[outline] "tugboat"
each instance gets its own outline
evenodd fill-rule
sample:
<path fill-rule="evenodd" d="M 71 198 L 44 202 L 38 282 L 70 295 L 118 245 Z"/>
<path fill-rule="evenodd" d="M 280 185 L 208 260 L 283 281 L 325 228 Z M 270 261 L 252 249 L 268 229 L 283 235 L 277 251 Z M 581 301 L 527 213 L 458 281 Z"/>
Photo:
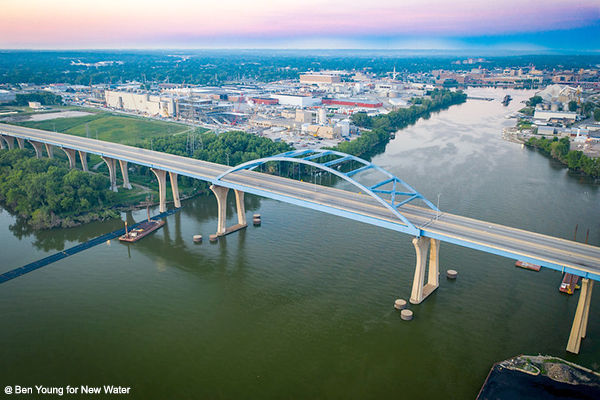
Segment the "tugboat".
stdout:
<path fill-rule="evenodd" d="M 512 99 L 513 98 L 509 95 L 506 95 L 503 100 L 502 103 L 505 106 L 507 106 L 510 102 Z"/>

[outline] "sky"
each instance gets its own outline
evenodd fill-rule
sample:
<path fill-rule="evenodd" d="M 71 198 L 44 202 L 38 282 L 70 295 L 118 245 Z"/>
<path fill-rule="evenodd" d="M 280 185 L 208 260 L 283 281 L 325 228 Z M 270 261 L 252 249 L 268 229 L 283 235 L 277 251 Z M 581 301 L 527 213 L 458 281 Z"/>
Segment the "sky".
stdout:
<path fill-rule="evenodd" d="M 512 50 L 538 52 L 573 52 L 588 51 L 600 53 L 600 0 L 318 0 L 144 0 L 34 0 L 22 1 L 0 0 L 0 49 L 306 49 L 376 49 L 447 50 Z"/>

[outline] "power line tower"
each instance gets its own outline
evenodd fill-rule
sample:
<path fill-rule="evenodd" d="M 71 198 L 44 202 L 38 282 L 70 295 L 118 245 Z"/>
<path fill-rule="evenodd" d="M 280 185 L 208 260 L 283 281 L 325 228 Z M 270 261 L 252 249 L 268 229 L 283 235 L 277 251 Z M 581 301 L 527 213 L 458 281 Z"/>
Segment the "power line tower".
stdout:
<path fill-rule="evenodd" d="M 191 131 L 193 132 L 188 132 L 187 136 L 186 149 L 187 152 L 190 157 L 193 156 L 194 153 L 196 149 L 196 135 L 195 131 Z"/>

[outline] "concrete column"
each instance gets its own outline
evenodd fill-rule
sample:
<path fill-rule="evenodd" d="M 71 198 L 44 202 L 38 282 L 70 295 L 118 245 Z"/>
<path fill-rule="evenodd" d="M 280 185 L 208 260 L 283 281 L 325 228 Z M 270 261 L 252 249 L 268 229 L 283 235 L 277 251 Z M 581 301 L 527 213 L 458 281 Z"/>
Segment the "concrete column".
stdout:
<path fill-rule="evenodd" d="M 160 204 L 159 209 L 160 213 L 166 212 L 166 171 L 153 168 L 151 168 L 152 172 L 156 175 L 159 185 L 159 192 Z"/>
<path fill-rule="evenodd" d="M 130 190 L 132 187 L 129 181 L 128 176 L 128 165 L 127 161 L 119 160 L 121 170 L 124 183 L 123 184 L 123 188 Z"/>
<path fill-rule="evenodd" d="M 24 149 L 24 139 L 22 138 L 17 137 L 16 139 L 20 149 Z"/>
<path fill-rule="evenodd" d="M 75 169 L 76 167 L 76 151 L 72 149 L 64 148 L 63 146 L 62 150 L 64 151 L 68 158 L 70 166 L 70 168 Z"/>
<path fill-rule="evenodd" d="M 4 142 L 4 136 L 2 135 L 0 135 L 0 149 L 4 149 L 6 148 Z"/>
<path fill-rule="evenodd" d="M 116 160 L 108 157 L 102 156 L 101 158 L 104 160 L 107 165 L 109 170 L 110 182 L 110 189 L 115 192 L 118 192 L 118 188 L 116 180 Z"/>
<path fill-rule="evenodd" d="M 430 237 L 429 262 L 428 281 L 426 286 L 433 287 L 432 291 L 439 287 L 439 258 L 440 240 L 432 239 Z"/>
<path fill-rule="evenodd" d="M 2 137 L 7 144 L 8 145 L 8 149 L 13 149 L 14 147 L 14 137 L 10 136 L 8 136 L 2 135 Z"/>
<path fill-rule="evenodd" d="M 410 301 L 413 304 L 419 304 L 439 286 L 439 240 L 431 239 L 424 237 L 416 237 L 412 240 L 416 250 L 416 268 L 413 283 Z M 430 252 L 428 277 L 428 281 L 425 286 L 424 284 L 428 249 Z"/>
<path fill-rule="evenodd" d="M 36 155 L 37 158 L 41 158 L 43 157 L 42 148 L 42 143 L 29 140 L 29 141 L 34 148 Z"/>
<path fill-rule="evenodd" d="M 236 199 L 237 210 L 238 218 L 238 224 L 241 225 L 247 225 L 245 213 L 244 195 L 244 191 L 234 190 Z"/>
<path fill-rule="evenodd" d="M 53 159 L 53 150 L 54 146 L 50 144 L 46 143 L 45 144 L 45 145 L 49 159 Z"/>
<path fill-rule="evenodd" d="M 175 208 L 180 208 L 181 206 L 180 195 L 179 197 L 177 178 L 178 180 L 178 174 L 169 171 L 169 175 L 171 184 L 174 203 Z"/>
<path fill-rule="evenodd" d="M 82 166 L 83 171 L 87 172 L 89 171 L 87 161 L 87 153 L 86 153 L 82 151 L 78 151 L 81 160 Z"/>
<path fill-rule="evenodd" d="M 211 185 L 210 188 L 216 196 L 218 204 L 218 224 L 217 235 L 222 236 L 227 233 L 226 224 L 226 215 L 227 197 L 229 188 L 213 185 Z"/>
<path fill-rule="evenodd" d="M 589 311 L 593 286 L 593 280 L 586 279 L 582 279 L 581 291 L 572 328 L 566 350 L 577 355 L 580 349 L 581 339 L 586 337 L 587 325 L 589 315 Z"/>

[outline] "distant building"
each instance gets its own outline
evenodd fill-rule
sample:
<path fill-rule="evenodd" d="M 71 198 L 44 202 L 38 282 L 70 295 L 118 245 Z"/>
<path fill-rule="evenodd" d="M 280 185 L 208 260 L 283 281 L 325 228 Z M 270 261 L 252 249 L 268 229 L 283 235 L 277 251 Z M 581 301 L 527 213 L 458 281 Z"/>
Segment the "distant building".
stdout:
<path fill-rule="evenodd" d="M 5 102 L 10 102 L 15 100 L 16 98 L 16 94 L 13 92 L 5 90 L 0 90 L 0 103 Z"/>
<path fill-rule="evenodd" d="M 579 115 L 575 112 L 554 111 L 544 110 L 537 110 L 536 108 L 534 115 L 534 120 L 549 121 L 553 121 L 560 122 L 564 121 L 571 122 L 575 122 Z"/>
<path fill-rule="evenodd" d="M 319 137 L 327 139 L 339 138 L 342 132 L 342 126 L 327 126 L 308 124 L 303 124 L 302 129 L 305 133 L 313 135 Z"/>
<path fill-rule="evenodd" d="M 295 116 L 295 120 L 298 122 L 305 123 L 311 123 L 313 119 L 313 113 L 309 111 L 300 110 L 296 110 Z"/>
<path fill-rule="evenodd" d="M 332 105 L 338 105 L 354 107 L 373 108 L 378 108 L 383 106 L 382 102 L 375 101 L 363 99 L 356 99 L 349 98 L 345 99 L 322 99 L 323 104 Z"/>
<path fill-rule="evenodd" d="M 133 111 L 154 116 L 168 117 L 176 115 L 175 103 L 173 97 L 164 97 L 152 95 L 144 92 L 138 93 L 134 92 L 116 91 L 105 90 L 105 98 L 107 107 L 112 107 L 117 109 Z"/>
<path fill-rule="evenodd" d="M 316 106 L 321 104 L 321 99 L 306 95 L 279 94 L 272 94 L 271 97 L 279 100 L 279 104 L 295 106 L 303 108 Z"/>
<path fill-rule="evenodd" d="M 40 102 L 29 102 L 29 108 L 34 109 L 42 109 L 44 108 L 41 104 Z"/>
<path fill-rule="evenodd" d="M 305 74 L 300 76 L 300 83 L 312 84 L 325 83 L 341 83 L 341 77 L 333 75 L 315 74 Z"/>
<path fill-rule="evenodd" d="M 279 103 L 279 100 L 275 98 L 265 98 L 256 97 L 249 99 L 256 104 L 267 105 L 275 105 Z"/>

